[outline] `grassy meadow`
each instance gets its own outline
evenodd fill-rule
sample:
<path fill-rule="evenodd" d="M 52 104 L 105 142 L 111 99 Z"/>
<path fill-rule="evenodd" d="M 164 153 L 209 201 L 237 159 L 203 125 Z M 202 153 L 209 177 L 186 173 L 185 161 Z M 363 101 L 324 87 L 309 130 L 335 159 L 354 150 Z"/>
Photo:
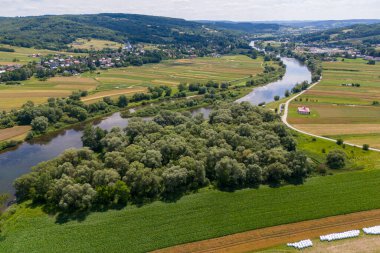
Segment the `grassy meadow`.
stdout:
<path fill-rule="evenodd" d="M 78 39 L 70 45 L 72 48 L 77 49 L 100 50 L 101 50 L 105 48 L 117 49 L 123 46 L 123 45 L 117 42 L 110 41 L 106 40 L 92 39 L 89 40 L 85 39 Z"/>
<path fill-rule="evenodd" d="M 333 137 L 342 138 L 347 141 L 360 145 L 365 144 L 370 144 L 374 147 L 380 148 L 380 139 L 376 138 L 380 135 L 380 106 L 372 104 L 375 100 L 380 102 L 380 65 L 368 65 L 366 60 L 361 59 L 345 59 L 344 61 L 332 62 L 323 62 L 323 79 L 320 83 L 291 103 L 289 113 L 289 122 L 299 128 L 306 131 L 316 134 Z M 297 106 L 308 106 L 311 110 L 311 115 L 306 116 L 297 114 Z M 357 82 L 361 87 L 345 86 L 341 84 L 352 84 Z"/>
<path fill-rule="evenodd" d="M 87 216 L 79 217 L 75 220 L 67 220 L 45 214 L 40 207 L 28 207 L 27 203 L 17 207 L 14 215 L 4 223 L 2 237 L 0 245 L 0 252 L 141 252 L 145 252 L 182 243 L 195 241 L 271 226 L 367 210 L 380 208 L 380 193 L 377 188 L 380 182 L 380 170 L 343 173 L 332 176 L 309 178 L 305 184 L 295 186 L 291 185 L 279 188 L 262 187 L 258 189 L 252 189 L 237 191 L 232 193 L 206 189 L 199 193 L 186 196 L 174 203 L 155 202 L 141 207 L 131 206 L 121 210 L 114 210 L 93 213 Z"/>

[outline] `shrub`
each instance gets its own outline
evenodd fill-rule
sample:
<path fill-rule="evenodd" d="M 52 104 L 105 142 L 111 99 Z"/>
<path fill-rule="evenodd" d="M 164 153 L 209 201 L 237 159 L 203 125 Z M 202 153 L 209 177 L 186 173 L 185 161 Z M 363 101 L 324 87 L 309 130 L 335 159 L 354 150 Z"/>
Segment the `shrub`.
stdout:
<path fill-rule="evenodd" d="M 43 116 L 39 116 L 41 117 L 36 117 L 36 118 L 32 120 L 31 124 L 32 130 L 38 133 L 45 133 L 49 125 L 49 122 L 47 118 Z"/>
<path fill-rule="evenodd" d="M 370 147 L 369 144 L 364 144 L 363 146 L 363 150 L 368 151 Z"/>
<path fill-rule="evenodd" d="M 344 143 L 343 139 L 339 139 L 341 138 L 337 139 L 336 144 L 338 145 L 342 145 Z"/>
<path fill-rule="evenodd" d="M 339 150 L 331 150 L 327 156 L 326 161 L 327 166 L 332 169 L 339 169 L 344 168 L 344 167 L 346 163 L 346 155 L 343 151 Z"/>

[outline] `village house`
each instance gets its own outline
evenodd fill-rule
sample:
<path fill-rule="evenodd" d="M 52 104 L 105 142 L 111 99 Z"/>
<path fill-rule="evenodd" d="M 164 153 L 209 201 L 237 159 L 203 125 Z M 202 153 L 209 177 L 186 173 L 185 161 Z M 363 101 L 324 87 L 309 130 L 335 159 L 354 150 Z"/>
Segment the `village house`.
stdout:
<path fill-rule="evenodd" d="M 305 115 L 310 115 L 311 113 L 309 108 L 304 106 L 300 107 L 298 107 L 298 111 L 297 109 L 298 114 Z"/>

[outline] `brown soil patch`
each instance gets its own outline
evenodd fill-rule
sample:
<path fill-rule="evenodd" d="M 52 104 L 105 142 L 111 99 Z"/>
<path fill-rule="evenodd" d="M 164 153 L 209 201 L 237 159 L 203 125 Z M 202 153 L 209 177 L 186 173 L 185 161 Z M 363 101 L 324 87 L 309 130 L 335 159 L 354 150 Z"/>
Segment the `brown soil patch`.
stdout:
<path fill-rule="evenodd" d="M 376 133 L 380 133 L 380 124 L 297 124 L 292 126 L 296 127 L 295 128 L 311 133 L 318 135 L 334 135 L 355 134 L 363 134 Z"/>
<path fill-rule="evenodd" d="M 155 251 L 155 253 L 182 253 L 195 252 L 199 253 L 218 252 L 248 252 L 272 247 L 290 242 L 296 241 L 309 238 L 316 238 L 321 235 L 336 232 L 340 232 L 355 229 L 360 229 L 364 227 L 378 225 L 380 224 L 380 210 L 375 210 L 331 217 L 320 219 L 289 224 L 255 230 L 231 235 L 213 239 L 180 245 Z"/>
<path fill-rule="evenodd" d="M 312 253 L 356 253 L 358 252 L 363 253 L 371 253 L 380 252 L 380 236 L 366 236 L 358 238 L 331 243 L 322 243 L 318 242 L 313 247 L 306 250 L 303 252 Z"/>
<path fill-rule="evenodd" d="M 5 141 L 25 134 L 32 128 L 29 126 L 16 126 L 12 128 L 2 129 L 0 129 L 0 141 Z"/>

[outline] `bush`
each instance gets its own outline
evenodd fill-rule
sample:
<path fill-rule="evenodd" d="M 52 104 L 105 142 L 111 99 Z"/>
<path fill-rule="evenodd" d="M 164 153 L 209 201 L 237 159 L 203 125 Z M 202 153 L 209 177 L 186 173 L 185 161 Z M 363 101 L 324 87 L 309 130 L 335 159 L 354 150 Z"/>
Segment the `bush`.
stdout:
<path fill-rule="evenodd" d="M 275 97 L 274 95 L 274 100 L 277 101 L 280 99 L 280 96 L 276 95 Z"/>
<path fill-rule="evenodd" d="M 36 117 L 36 118 L 32 120 L 31 124 L 32 130 L 38 133 L 45 133 L 49 125 L 49 122 L 47 118 L 43 116 L 39 116 L 41 117 Z"/>
<path fill-rule="evenodd" d="M 370 147 L 369 144 L 364 144 L 363 146 L 363 150 L 368 151 Z"/>
<path fill-rule="evenodd" d="M 342 145 L 344 143 L 343 139 L 337 139 L 336 144 L 338 145 Z"/>
<path fill-rule="evenodd" d="M 331 150 L 327 156 L 326 161 L 327 166 L 332 169 L 340 169 L 345 167 L 346 161 L 346 155 L 343 151 L 339 150 Z"/>

